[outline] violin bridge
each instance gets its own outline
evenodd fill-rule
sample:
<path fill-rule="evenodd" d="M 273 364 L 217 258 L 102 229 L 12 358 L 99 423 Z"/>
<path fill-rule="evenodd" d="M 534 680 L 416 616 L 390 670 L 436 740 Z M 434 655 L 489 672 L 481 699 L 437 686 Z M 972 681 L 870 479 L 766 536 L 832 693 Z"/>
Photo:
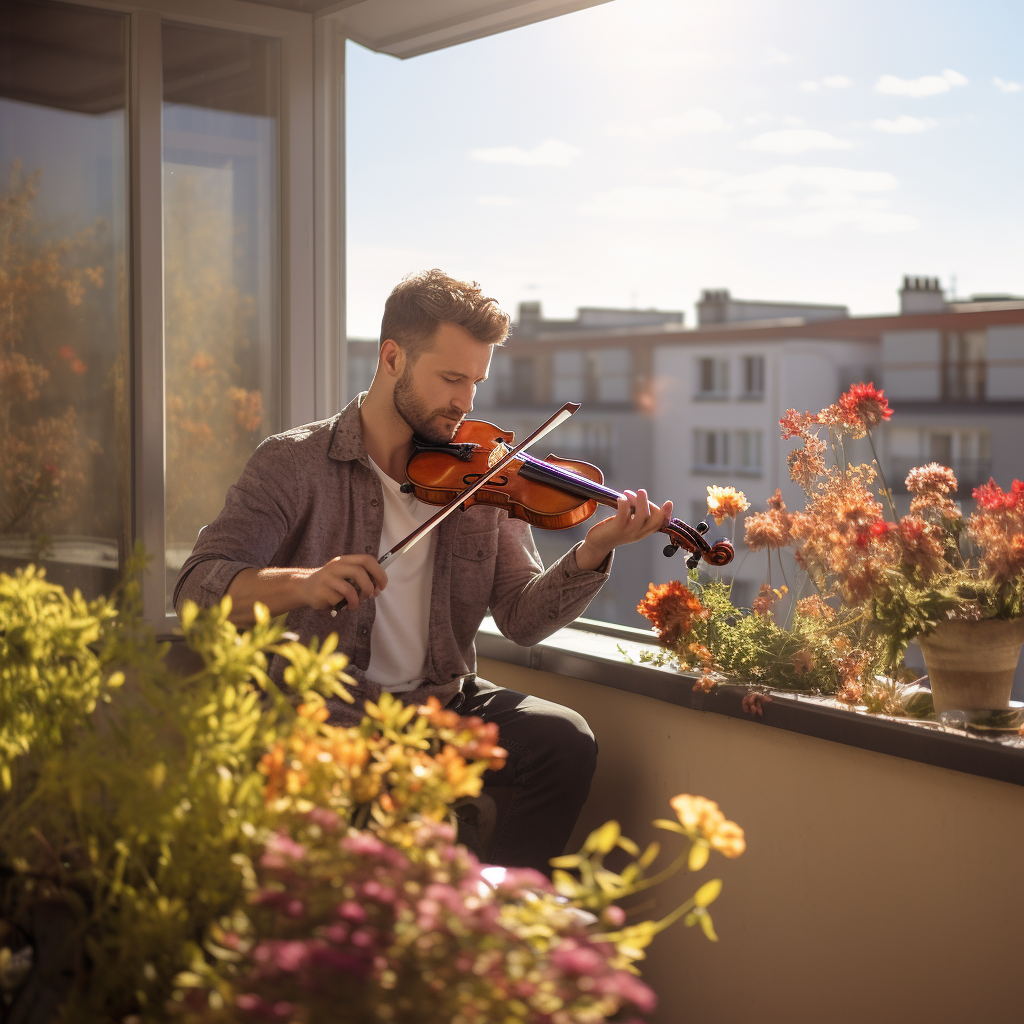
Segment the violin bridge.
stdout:
<path fill-rule="evenodd" d="M 493 468 L 499 461 L 510 453 L 513 449 L 505 441 L 499 441 L 492 450 L 488 457 L 488 468 Z"/>

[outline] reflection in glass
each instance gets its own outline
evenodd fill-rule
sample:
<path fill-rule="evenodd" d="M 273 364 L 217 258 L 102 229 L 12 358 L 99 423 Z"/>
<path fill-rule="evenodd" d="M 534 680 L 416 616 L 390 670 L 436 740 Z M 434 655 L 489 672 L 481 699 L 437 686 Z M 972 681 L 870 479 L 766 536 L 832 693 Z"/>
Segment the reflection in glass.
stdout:
<path fill-rule="evenodd" d="M 235 482 L 257 443 L 279 428 L 278 373 L 280 351 L 278 249 L 279 44 L 275 39 L 167 23 L 163 27 L 163 135 L 164 333 L 166 388 L 166 579 L 168 599 L 178 571 L 194 545 L 199 530 L 219 513 L 228 487 Z"/>
<path fill-rule="evenodd" d="M 128 531 L 128 331 L 126 261 L 126 164 L 127 19 L 124 15 L 53 3 L 6 1 L 0 23 L 0 568 L 6 572 L 29 561 L 45 561 L 49 579 L 92 596 L 113 589 Z"/>

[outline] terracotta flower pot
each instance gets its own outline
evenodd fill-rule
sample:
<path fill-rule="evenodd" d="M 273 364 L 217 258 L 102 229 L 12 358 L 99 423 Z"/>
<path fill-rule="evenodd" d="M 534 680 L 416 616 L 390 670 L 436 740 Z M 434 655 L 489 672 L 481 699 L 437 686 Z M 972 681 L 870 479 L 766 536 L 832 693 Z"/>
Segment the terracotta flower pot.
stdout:
<path fill-rule="evenodd" d="M 929 678 L 935 710 L 995 710 L 1008 708 L 1015 673 L 1024 640 L 1024 617 L 1006 620 L 943 621 L 932 633 L 918 637 Z"/>

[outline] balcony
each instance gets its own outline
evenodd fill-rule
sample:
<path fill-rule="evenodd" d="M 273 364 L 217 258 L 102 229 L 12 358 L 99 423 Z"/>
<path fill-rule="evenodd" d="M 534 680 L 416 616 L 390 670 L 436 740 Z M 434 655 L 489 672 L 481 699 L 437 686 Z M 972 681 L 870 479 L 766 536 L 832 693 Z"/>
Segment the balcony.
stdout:
<path fill-rule="evenodd" d="M 718 945 L 677 924 L 654 941 L 642 973 L 661 998 L 654 1024 L 694 1020 L 724 1024 L 863 1024 L 867 1022 L 1015 1020 L 1020 1016 L 1008 978 L 1016 976 L 1017 947 L 1024 934 L 1024 900 L 1018 882 L 1018 852 L 1024 839 L 1024 740 L 991 741 L 969 738 L 965 733 L 860 714 L 803 696 L 776 696 L 757 720 L 741 711 L 742 688 L 723 685 L 709 694 L 693 692 L 691 679 L 666 669 L 624 661 L 617 644 L 635 657 L 654 640 L 651 633 L 590 623 L 565 629 L 530 650 L 514 646 L 487 621 L 478 637 L 481 674 L 501 685 L 573 706 L 587 717 L 601 745 L 597 776 L 570 849 L 591 829 L 609 818 L 619 819 L 625 833 L 640 842 L 655 838 L 649 821 L 665 814 L 668 799 L 678 792 L 706 794 L 747 830 L 748 851 L 736 861 L 714 860 L 713 870 L 725 883 L 715 910 Z M 666 911 L 688 896 L 694 882 L 685 877 L 658 897 L 657 911 Z M 843 976 L 856 971 L 856 985 Z"/>

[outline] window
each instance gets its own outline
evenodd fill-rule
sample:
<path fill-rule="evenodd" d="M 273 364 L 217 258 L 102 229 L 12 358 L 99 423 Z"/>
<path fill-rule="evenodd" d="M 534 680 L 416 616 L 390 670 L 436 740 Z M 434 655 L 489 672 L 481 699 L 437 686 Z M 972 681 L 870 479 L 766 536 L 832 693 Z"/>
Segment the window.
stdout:
<path fill-rule="evenodd" d="M 0 262 L 2 316 L 0 342 L 0 571 L 10 572 L 27 562 L 44 560 L 50 580 L 93 597 L 113 589 L 130 542 L 130 515 L 128 422 L 131 413 L 129 332 L 126 156 L 128 19 L 123 14 L 57 4 L 5 3 L 0 23 Z"/>
<path fill-rule="evenodd" d="M 729 465 L 729 432 L 720 430 L 707 430 L 699 429 L 694 432 L 694 468 L 698 470 L 707 469 L 720 469 Z"/>
<path fill-rule="evenodd" d="M 981 331 L 955 333 L 947 332 L 942 335 L 941 348 L 941 375 L 942 397 L 947 400 L 956 401 L 984 400 L 986 396 L 986 333 Z"/>
<path fill-rule="evenodd" d="M 278 385 L 280 361 L 280 295 L 278 217 L 280 44 L 277 39 L 165 22 L 163 28 L 163 84 L 164 337 L 166 406 L 166 590 L 169 613 L 173 584 L 202 527 L 218 515 L 228 487 L 236 481 L 257 443 L 282 428 Z"/>
<path fill-rule="evenodd" d="M 738 460 L 736 469 L 752 475 L 760 475 L 762 470 L 762 432 L 755 430 L 741 430 L 736 432 Z"/>
<path fill-rule="evenodd" d="M 992 474 L 991 433 L 988 428 L 952 429 L 946 424 L 937 424 L 933 427 L 914 428 L 890 426 L 885 433 L 885 453 L 884 466 L 887 482 L 895 493 L 906 493 L 905 479 L 910 469 L 928 462 L 936 462 L 952 469 L 958 481 L 957 497 L 961 500 L 968 499 L 973 488 L 987 481 Z"/>
<path fill-rule="evenodd" d="M 697 398 L 724 398 L 728 396 L 729 390 L 729 363 L 727 359 L 704 357 L 698 359 L 697 376 L 698 389 Z"/>
<path fill-rule="evenodd" d="M 765 361 L 763 356 L 747 356 L 742 358 L 742 397 L 747 399 L 756 398 L 762 398 L 764 393 Z"/>

